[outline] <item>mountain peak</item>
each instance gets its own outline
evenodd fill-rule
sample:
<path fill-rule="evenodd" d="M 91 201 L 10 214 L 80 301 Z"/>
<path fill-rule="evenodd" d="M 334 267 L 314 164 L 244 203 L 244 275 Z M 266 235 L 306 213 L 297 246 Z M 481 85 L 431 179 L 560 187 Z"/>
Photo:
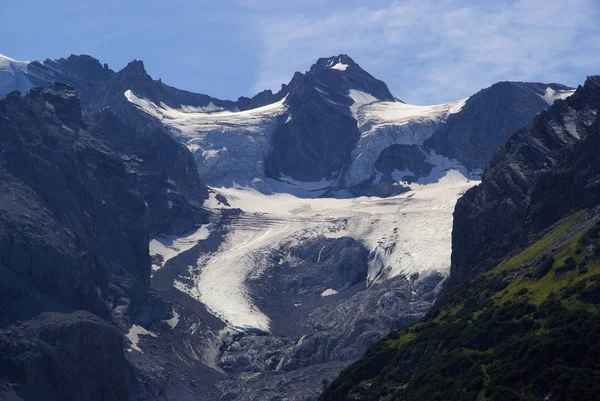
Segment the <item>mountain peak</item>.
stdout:
<path fill-rule="evenodd" d="M 315 64 L 311 67 L 310 72 L 323 71 L 321 70 L 331 69 L 341 71 L 345 71 L 349 68 L 360 67 L 352 58 L 345 54 L 339 54 L 341 55 L 324 58 L 319 58 Z"/>
<path fill-rule="evenodd" d="M 312 65 L 309 71 L 303 75 L 295 76 L 289 86 L 291 87 L 307 85 L 311 88 L 318 86 L 322 89 L 326 87 L 328 93 L 337 93 L 338 95 L 347 96 L 352 90 L 366 93 L 380 100 L 386 100 L 393 101 L 394 97 L 390 92 L 385 83 L 377 79 L 359 66 L 352 58 L 345 54 L 324 58 L 319 58 L 316 63 Z M 297 80 L 296 85 L 292 85 L 293 80 Z"/>
<path fill-rule="evenodd" d="M 127 65 L 122 71 L 124 71 L 142 74 L 147 75 L 147 73 L 145 69 L 144 62 L 140 60 L 135 59 L 130 62 Z"/>
<path fill-rule="evenodd" d="M 105 72 L 115 73 L 110 69 L 107 63 L 103 64 L 96 58 L 89 55 L 84 54 L 76 55 L 72 54 L 66 59 L 66 63 L 73 68 L 75 68 L 81 71 L 95 71 L 106 70 Z"/>

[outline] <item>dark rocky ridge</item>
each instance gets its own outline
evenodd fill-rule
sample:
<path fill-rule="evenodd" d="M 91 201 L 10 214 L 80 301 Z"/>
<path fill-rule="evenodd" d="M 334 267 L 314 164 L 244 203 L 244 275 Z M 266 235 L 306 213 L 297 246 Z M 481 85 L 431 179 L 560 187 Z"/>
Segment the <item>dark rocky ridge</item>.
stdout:
<path fill-rule="evenodd" d="M 141 61 L 133 61 L 120 71 L 116 73 L 92 57 L 84 55 L 78 56 L 72 55 L 66 59 L 50 60 L 31 63 L 30 78 L 39 86 L 47 86 L 54 82 L 63 82 L 74 86 L 81 101 L 82 112 L 92 120 L 92 129 L 111 143 L 115 150 L 121 153 L 128 172 L 129 186 L 141 194 L 152 210 L 150 216 L 152 233 L 163 232 L 170 234 L 183 234 L 204 221 L 206 217 L 200 205 L 208 195 L 207 189 L 197 175 L 194 160 L 185 147 L 172 137 L 163 125 L 138 110 L 126 100 L 122 93 L 130 89 L 154 100 L 175 106 L 183 104 L 204 105 L 217 100 L 204 95 L 198 95 L 176 89 L 155 81 L 147 74 Z"/>
<path fill-rule="evenodd" d="M 458 160 L 469 169 L 485 169 L 497 148 L 503 144 L 514 132 L 530 123 L 533 117 L 548 107 L 548 103 L 543 97 L 546 87 L 556 90 L 566 90 L 571 89 L 563 85 L 521 82 L 498 82 L 490 87 L 483 89 L 469 98 L 463 108 L 457 113 L 450 116 L 444 128 L 434 133 L 424 144 L 438 153 Z"/>
<path fill-rule="evenodd" d="M 203 94 L 199 94 L 175 88 L 165 84 L 160 80 L 154 80 L 146 73 L 143 62 L 139 60 L 134 60 L 121 70 L 119 74 L 110 69 L 107 64 L 102 65 L 100 61 L 88 55 L 71 55 L 67 58 L 47 59 L 43 62 L 35 61 L 30 63 L 27 70 L 26 77 L 36 86 L 48 86 L 55 82 L 67 83 L 76 87 L 79 96 L 85 108 L 98 109 L 111 103 L 109 98 L 123 95 L 107 89 L 107 86 L 114 89 L 129 85 L 131 89 L 135 88 L 138 94 L 158 104 L 164 103 L 176 109 L 183 105 L 199 107 L 204 107 L 210 104 L 230 110 L 237 109 L 244 110 L 265 105 L 282 99 L 287 93 L 287 85 L 282 85 L 282 90 L 275 94 L 268 90 L 260 93 L 251 98 L 241 97 L 236 101 L 223 100 Z"/>
<path fill-rule="evenodd" d="M 3 364 L 0 368 L 0 376 L 15 384 L 12 391 L 17 398 L 27 400 L 45 400 L 54 399 L 77 400 L 83 399 L 114 400 L 123 400 L 130 399 L 132 395 L 131 390 L 136 387 L 136 379 L 134 370 L 123 354 L 124 337 L 116 328 L 89 312 L 79 311 L 68 314 L 45 312 L 6 331 L 0 330 L 0 351 Z"/>
<path fill-rule="evenodd" d="M 28 79 L 32 82 L 34 86 L 47 86 L 55 82 L 60 82 L 69 84 L 77 88 L 78 95 L 84 107 L 93 101 L 103 86 L 110 78 L 115 73 L 106 64 L 102 65 L 97 59 L 87 55 L 82 55 L 78 56 L 72 55 L 67 58 L 62 58 L 55 60 L 48 59 L 43 62 L 34 61 L 29 64 L 26 75 Z"/>
<path fill-rule="evenodd" d="M 426 162 L 426 154 L 418 145 L 391 145 L 383 150 L 379 156 L 375 164 L 376 169 L 384 175 L 384 177 L 389 176 L 396 170 L 400 170 L 409 169 L 414 175 L 414 177 L 425 177 L 430 173 L 433 167 L 430 163 Z"/>
<path fill-rule="evenodd" d="M 589 207 L 600 201 L 598 190 L 598 165 L 595 158 L 599 141 L 597 112 L 600 107 L 600 79 L 596 76 L 587 79 L 584 85 L 579 87 L 572 96 L 563 101 L 557 101 L 547 110 L 535 118 L 532 124 L 524 128 L 514 135 L 497 151 L 482 178 L 482 183 L 468 191 L 457 203 L 454 216 L 452 267 L 448 288 L 467 279 L 475 277 L 484 271 L 496 265 L 510 251 L 526 245 L 547 227 L 574 210 Z"/>

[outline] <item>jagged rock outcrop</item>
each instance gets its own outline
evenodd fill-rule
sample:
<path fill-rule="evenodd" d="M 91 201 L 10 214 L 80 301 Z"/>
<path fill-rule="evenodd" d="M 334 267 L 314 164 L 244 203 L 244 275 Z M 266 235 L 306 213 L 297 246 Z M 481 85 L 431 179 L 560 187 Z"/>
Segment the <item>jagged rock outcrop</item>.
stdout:
<path fill-rule="evenodd" d="M 137 384 L 134 370 L 123 354 L 124 337 L 115 327 L 91 313 L 84 311 L 78 311 L 69 314 L 45 312 L 28 321 L 16 325 L 7 330 L 0 330 L 0 351 L 2 363 L 0 367 L 0 377 L 13 384 L 13 391 L 26 400 L 43 400 L 54 399 L 77 400 L 83 399 L 96 400 L 123 400 L 134 399 Z"/>
<path fill-rule="evenodd" d="M 57 82 L 65 83 L 74 86 L 77 90 L 78 96 L 85 111 L 96 98 L 106 82 L 116 73 L 109 68 L 107 64 L 102 65 L 98 60 L 88 55 L 71 55 L 67 58 L 62 58 L 54 60 L 48 59 L 42 62 L 38 61 L 34 61 L 28 64 L 24 74 L 31 82 L 33 86 L 45 87 Z"/>

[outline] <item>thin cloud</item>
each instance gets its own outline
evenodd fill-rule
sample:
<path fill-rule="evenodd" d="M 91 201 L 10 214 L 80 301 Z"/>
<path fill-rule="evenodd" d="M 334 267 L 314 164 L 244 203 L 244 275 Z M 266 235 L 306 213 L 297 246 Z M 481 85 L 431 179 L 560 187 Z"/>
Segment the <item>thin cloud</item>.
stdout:
<path fill-rule="evenodd" d="M 260 72 L 256 80 L 255 89 L 278 89 L 281 84 L 287 82 L 296 70 L 305 71 L 318 57 L 347 53 L 372 74 L 388 83 L 393 93 L 401 99 L 418 104 L 443 102 L 467 96 L 499 80 L 531 80 L 562 83 L 574 85 L 581 82 L 588 75 L 600 72 L 600 30 L 599 26 L 600 6 L 596 0 L 549 1 L 471 2 L 421 0 L 399 2 L 388 5 L 346 8 L 323 13 L 310 10 L 304 14 L 292 13 L 266 17 L 257 16 L 252 20 L 260 42 Z"/>

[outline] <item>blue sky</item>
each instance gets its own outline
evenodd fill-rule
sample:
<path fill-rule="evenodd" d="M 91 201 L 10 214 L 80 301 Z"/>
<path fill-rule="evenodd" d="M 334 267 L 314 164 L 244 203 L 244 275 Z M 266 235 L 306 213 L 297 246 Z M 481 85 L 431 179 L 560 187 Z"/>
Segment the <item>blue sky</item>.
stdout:
<path fill-rule="evenodd" d="M 374 76 L 385 81 L 394 95 L 410 103 L 421 104 L 438 103 L 465 97 L 499 80 L 528 80 L 576 85 L 583 82 L 587 75 L 600 74 L 600 0 L 456 1 L 430 0 L 383 1 L 278 0 L 200 1 L 161 0 L 29 1 L 0 0 L 0 53 L 21 60 L 40 60 L 83 53 L 92 55 L 117 70 L 133 59 L 143 59 L 150 75 L 173 86 L 222 98 L 234 99 L 241 95 L 251 95 L 264 88 L 276 89 L 289 81 L 294 71 L 306 71 L 317 58 L 346 53 Z"/>

